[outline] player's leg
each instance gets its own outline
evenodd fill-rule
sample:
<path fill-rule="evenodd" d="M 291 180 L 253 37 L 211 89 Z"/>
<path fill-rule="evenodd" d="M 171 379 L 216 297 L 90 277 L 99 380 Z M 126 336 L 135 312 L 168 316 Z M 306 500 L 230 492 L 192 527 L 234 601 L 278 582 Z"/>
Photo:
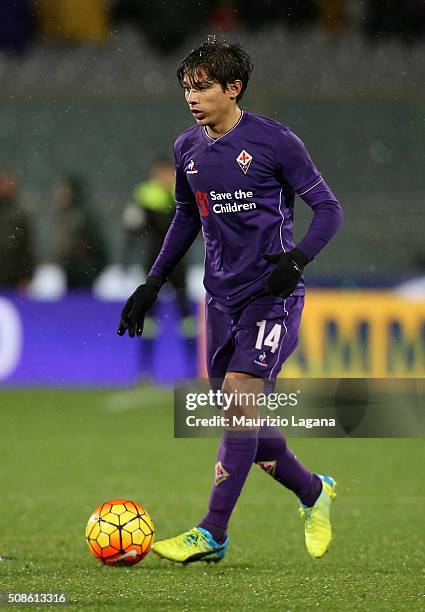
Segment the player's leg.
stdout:
<path fill-rule="evenodd" d="M 250 468 L 251 452 L 257 442 L 256 461 L 277 480 L 296 494 L 299 498 L 303 508 L 314 508 L 318 499 L 324 496 L 327 490 L 322 494 L 322 479 L 303 466 L 287 446 L 285 439 L 277 428 L 263 428 L 257 441 L 254 435 L 245 435 L 240 440 L 232 439 L 232 432 L 225 432 L 219 450 L 216 467 L 216 484 L 211 494 L 208 514 L 204 517 L 199 526 L 210 532 L 218 542 L 224 541 L 229 519 Z M 303 304 L 303 297 L 286 300 L 264 296 L 247 306 L 238 318 L 233 318 L 232 323 L 235 351 L 228 366 L 230 370 L 244 372 L 245 374 L 232 373 L 226 377 L 227 385 L 236 376 L 249 381 L 255 381 L 255 393 L 262 391 L 261 377 L 272 380 L 279 372 L 282 365 L 296 347 Z M 323 547 L 324 536 L 321 528 L 321 544 L 314 543 L 314 557 Z M 307 545 L 312 555 L 311 536 L 308 537 Z M 307 518 L 305 525 L 318 523 Z M 226 481 L 226 486 L 216 486 Z M 228 386 L 227 391 L 232 392 L 233 388 Z M 230 473 L 234 474 L 232 480 Z"/>
<path fill-rule="evenodd" d="M 208 374 L 211 387 L 216 390 L 222 387 L 227 372 L 227 368 L 234 351 L 234 346 L 232 336 L 233 319 L 231 315 L 221 312 L 214 307 L 211 299 L 207 296 L 205 312 L 206 324 L 206 345 Z M 227 546 L 227 540 L 218 543 L 209 531 L 201 526 L 192 529 L 176 537 L 156 542 L 153 546 L 153 551 L 160 556 L 176 562 L 186 563 L 200 559 L 208 561 L 218 561 L 224 556 Z M 220 445 L 217 462 L 221 460 L 221 445 Z"/>
<path fill-rule="evenodd" d="M 335 489 L 336 483 L 332 477 L 312 473 L 301 464 L 293 453 L 287 446 L 285 438 L 277 428 L 271 427 L 264 427 L 260 429 L 258 450 L 255 460 L 259 467 L 269 474 L 277 481 L 295 493 L 300 501 L 300 512 L 305 524 L 305 538 L 307 550 L 312 557 L 318 558 L 324 555 L 328 550 L 332 536 L 330 517 L 331 502 L 336 498 Z"/>
<path fill-rule="evenodd" d="M 296 348 L 298 341 L 298 335 L 304 301 L 303 296 L 284 299 L 271 296 L 263 296 L 247 305 L 234 327 L 236 350 L 229 364 L 229 369 L 242 371 L 272 383 L 279 373 L 283 364 Z M 312 506 L 320 494 L 322 487 L 320 478 L 306 469 L 289 449 L 281 432 L 276 427 L 260 428 L 257 453 L 255 461 L 266 471 L 270 473 L 280 482 L 295 493 L 305 505 Z"/>
<path fill-rule="evenodd" d="M 230 408 L 222 411 L 222 415 L 228 420 L 229 426 L 224 430 L 217 456 L 217 462 L 215 466 L 215 478 L 209 501 L 208 512 L 198 526 L 209 531 L 217 542 L 222 543 L 227 539 L 227 529 L 230 518 L 256 456 L 258 443 L 258 433 L 256 428 L 245 425 L 233 425 L 233 419 L 240 420 L 242 416 L 248 419 L 257 419 L 258 413 L 255 398 L 264 388 L 262 379 L 254 377 L 250 374 L 235 372 L 228 372 L 225 378 L 222 391 L 230 397 L 236 396 L 246 398 L 230 406 Z"/>
<path fill-rule="evenodd" d="M 224 430 L 218 453 L 218 459 L 215 469 L 215 477 L 210 497 L 208 512 L 198 526 L 176 537 L 158 542 L 153 547 L 154 552 L 163 557 L 177 562 L 186 563 L 201 560 L 217 562 L 224 557 L 228 543 L 227 528 L 231 516 L 256 455 L 258 440 L 258 433 L 255 427 L 233 425 L 233 417 L 254 419 L 258 416 L 255 398 L 263 389 L 263 381 L 248 374 L 236 372 L 228 372 L 225 378 L 222 389 L 230 398 L 241 394 L 244 399 L 230 406 L 223 415 L 229 420 L 229 427 Z"/>
<path fill-rule="evenodd" d="M 305 536 L 308 552 L 314 557 L 321 557 L 327 550 L 331 540 L 330 505 L 335 496 L 335 483 L 331 477 L 319 475 L 311 472 L 302 464 L 288 447 L 285 438 L 277 427 L 262 427 L 259 432 L 258 446 L 255 461 L 262 469 L 280 483 L 295 493 L 300 501 L 300 511 L 305 521 Z M 267 300 L 262 297 L 262 311 L 258 312 L 258 304 L 253 303 L 251 313 L 248 309 L 244 314 L 247 320 L 241 317 L 240 325 L 252 326 L 253 319 L 259 319 L 256 323 L 262 330 L 262 338 L 266 339 L 271 334 L 269 342 L 265 341 L 261 349 L 262 360 L 256 358 L 257 365 L 262 367 L 265 376 L 271 380 L 275 378 L 285 362 L 297 346 L 298 334 L 303 306 L 303 297 L 292 297 L 282 301 L 284 317 L 275 317 L 277 304 L 270 303 L 270 307 L 267 307 Z M 252 358 L 248 345 L 244 353 Z M 258 348 L 258 335 L 254 344 Z M 247 342 L 254 342 L 247 338 Z"/>
<path fill-rule="evenodd" d="M 263 471 L 270 475 L 281 484 L 296 494 L 302 504 L 306 506 L 312 506 L 318 498 L 322 489 L 322 483 L 320 478 L 315 474 L 310 471 L 298 460 L 293 452 L 289 449 L 285 438 L 279 429 L 275 427 L 264 426 L 260 428 L 259 437 L 259 442 L 255 462 Z"/>

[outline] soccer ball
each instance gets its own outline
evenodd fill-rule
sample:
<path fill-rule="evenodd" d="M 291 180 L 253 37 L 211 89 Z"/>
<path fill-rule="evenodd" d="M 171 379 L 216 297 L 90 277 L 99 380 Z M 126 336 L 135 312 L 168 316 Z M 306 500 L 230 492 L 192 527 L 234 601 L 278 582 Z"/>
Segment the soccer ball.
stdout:
<path fill-rule="evenodd" d="M 123 499 L 109 500 L 97 507 L 90 517 L 86 527 L 86 540 L 90 551 L 95 558 L 107 565 L 133 565 L 141 561 L 150 551 L 154 537 L 154 525 L 150 516 L 143 507 L 135 502 Z"/>

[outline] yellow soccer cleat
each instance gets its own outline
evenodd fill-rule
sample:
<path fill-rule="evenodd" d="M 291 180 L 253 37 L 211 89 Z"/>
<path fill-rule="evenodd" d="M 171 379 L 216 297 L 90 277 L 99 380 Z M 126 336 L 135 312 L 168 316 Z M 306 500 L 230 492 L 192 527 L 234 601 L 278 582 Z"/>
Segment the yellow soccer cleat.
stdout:
<path fill-rule="evenodd" d="M 185 564 L 200 560 L 218 562 L 224 557 L 228 543 L 228 538 L 221 544 L 217 543 L 212 536 L 210 532 L 200 527 L 196 527 L 186 532 L 173 538 L 155 542 L 152 549 L 159 556 L 175 562 Z"/>
<path fill-rule="evenodd" d="M 301 505 L 299 511 L 305 523 L 305 540 L 307 549 L 310 555 L 314 558 L 320 558 L 326 553 L 330 545 L 332 537 L 332 533 L 330 519 L 330 506 L 336 495 L 335 491 L 336 483 L 331 477 L 318 474 L 322 482 L 322 491 L 316 502 L 312 507 L 308 507 Z"/>

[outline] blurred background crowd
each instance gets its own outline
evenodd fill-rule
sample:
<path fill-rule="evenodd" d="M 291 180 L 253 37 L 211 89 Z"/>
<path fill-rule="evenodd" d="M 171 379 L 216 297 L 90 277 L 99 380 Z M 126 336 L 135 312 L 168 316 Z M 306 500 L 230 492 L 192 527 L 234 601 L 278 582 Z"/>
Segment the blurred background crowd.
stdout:
<path fill-rule="evenodd" d="M 180 0 L 175 2 L 131 0 L 12 0 L 0 2 L 0 243 L 3 255 L 0 265 L 0 285 L 4 288 L 18 287 L 47 296 L 60 290 L 95 287 L 105 297 L 124 296 L 150 267 L 173 213 L 173 169 L 170 163 L 172 143 L 179 132 L 192 125 L 174 71 L 182 55 L 210 33 L 241 43 L 252 55 L 255 67 L 243 107 L 275 118 L 291 126 L 304 140 L 316 162 L 345 207 L 346 224 L 333 243 L 308 270 L 307 280 L 311 285 L 389 287 L 424 273 L 423 210 L 424 109 L 425 3 L 419 0 L 267 0 L 251 3 L 240 0 Z M 185 283 L 199 287 L 204 250 L 200 240 L 172 281 L 182 312 L 187 311 Z M 301 236 L 311 215 L 302 202 L 297 207 L 297 236 Z"/>
<path fill-rule="evenodd" d="M 272 24 L 296 30 L 318 26 L 334 33 L 343 33 L 352 27 L 354 20 L 364 35 L 373 42 L 386 37 L 393 37 L 407 43 L 425 35 L 425 7 L 422 0 L 362 0 L 358 2 L 347 0 L 265 0 L 249 3 L 242 0 L 181 0 L 174 2 L 142 0 L 12 0 L 2 3 L 2 22 L 0 26 L 0 44 L 2 49 L 11 52 L 23 52 L 36 39 L 60 40 L 77 43 L 90 41 L 98 43 L 105 42 L 113 30 L 125 23 L 129 24 L 157 50 L 162 53 L 172 52 L 184 43 L 186 39 L 203 28 L 233 31 L 245 28 L 251 31 L 257 31 Z"/>

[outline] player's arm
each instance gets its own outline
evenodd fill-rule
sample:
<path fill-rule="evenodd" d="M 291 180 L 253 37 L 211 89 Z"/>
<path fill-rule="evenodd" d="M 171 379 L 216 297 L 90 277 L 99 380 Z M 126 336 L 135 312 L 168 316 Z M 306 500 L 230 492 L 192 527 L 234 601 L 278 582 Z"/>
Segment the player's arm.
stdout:
<path fill-rule="evenodd" d="M 281 168 L 285 183 L 313 210 L 313 218 L 306 234 L 295 248 L 285 253 L 266 254 L 262 255 L 266 260 L 277 265 L 267 280 L 267 289 L 270 294 L 288 297 L 295 289 L 302 275 L 304 267 L 322 250 L 341 226 L 343 219 L 342 207 L 315 166 L 302 141 L 288 129 L 282 134 L 283 138 L 280 143 L 281 148 L 279 157 L 282 161 Z"/>
<path fill-rule="evenodd" d="M 201 226 L 199 215 L 193 194 L 188 183 L 185 175 L 179 164 L 175 153 L 176 179 L 176 210 L 159 254 L 150 271 L 144 284 L 138 287 L 126 302 L 122 311 L 118 331 L 118 335 L 124 335 L 127 330 L 130 337 L 142 336 L 145 313 L 153 306 L 157 298 L 159 290 L 193 243 L 199 233 Z"/>
<path fill-rule="evenodd" d="M 149 277 L 156 277 L 161 281 L 161 285 L 165 282 L 174 269 L 184 256 L 196 238 L 201 228 L 201 224 L 197 207 L 194 201 L 190 201 L 182 202 L 176 201 L 176 210 L 172 221 L 165 237 L 162 247 L 158 256 L 149 273 Z"/>

